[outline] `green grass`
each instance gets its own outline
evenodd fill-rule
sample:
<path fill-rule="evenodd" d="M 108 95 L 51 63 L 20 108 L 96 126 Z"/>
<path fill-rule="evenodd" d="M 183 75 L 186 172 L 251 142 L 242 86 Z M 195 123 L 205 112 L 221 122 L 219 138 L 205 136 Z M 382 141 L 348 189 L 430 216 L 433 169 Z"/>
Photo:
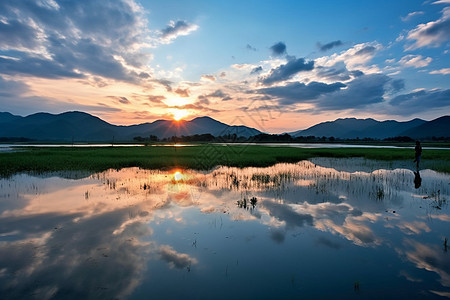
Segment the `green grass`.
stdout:
<path fill-rule="evenodd" d="M 112 168 L 117 169 L 128 167 L 138 167 L 148 169 L 154 169 L 158 168 L 167 169 L 176 167 L 206 170 L 218 165 L 223 165 L 240 167 L 255 166 L 259 167 L 272 165 L 281 162 L 295 162 L 314 157 L 334 157 L 338 158 L 359 157 L 381 160 L 414 160 L 414 150 L 410 149 L 351 148 L 325 149 L 306 149 L 286 147 L 242 146 L 224 146 L 207 144 L 187 147 L 115 147 L 81 148 L 60 147 L 54 148 L 35 147 L 31 148 L 20 148 L 15 152 L 0 153 L 0 176 L 6 176 L 20 172 L 46 172 L 79 170 L 96 172 Z M 432 161 L 439 162 L 430 165 L 432 169 L 439 171 L 450 173 L 450 150 L 424 150 L 422 157 L 423 162 Z"/>

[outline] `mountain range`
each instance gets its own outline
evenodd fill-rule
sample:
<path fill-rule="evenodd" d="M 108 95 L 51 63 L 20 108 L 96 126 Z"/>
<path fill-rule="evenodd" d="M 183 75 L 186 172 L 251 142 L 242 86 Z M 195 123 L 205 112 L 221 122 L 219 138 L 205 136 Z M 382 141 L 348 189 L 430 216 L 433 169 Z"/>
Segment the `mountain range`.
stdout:
<path fill-rule="evenodd" d="M 259 130 L 241 125 L 228 125 L 208 117 L 198 117 L 189 121 L 158 120 L 153 122 L 127 126 L 120 126 L 111 124 L 95 116 L 82 112 L 75 111 L 58 114 L 38 113 L 24 117 L 5 112 L 0 112 L 0 137 L 13 138 L 24 138 L 43 141 L 81 141 L 85 142 L 116 141 L 132 141 L 136 136 L 147 137 L 154 135 L 160 139 L 175 136 L 186 136 L 198 134 L 211 134 L 215 136 L 221 136 L 234 133 L 238 136 L 250 137 L 261 133 Z M 370 118 L 366 119 L 346 118 L 317 124 L 306 129 L 288 133 L 294 137 L 307 136 L 344 138 L 342 139 L 369 138 L 380 139 L 399 136 L 408 136 L 412 138 L 450 137 L 450 116 L 444 116 L 431 121 L 416 119 L 405 122 L 400 122 L 392 120 L 386 121 L 378 121 Z"/>
<path fill-rule="evenodd" d="M 346 118 L 317 124 L 304 130 L 301 130 L 288 133 L 294 137 L 303 136 L 332 137 L 346 139 L 367 138 L 381 139 L 400 136 L 408 136 L 415 139 L 437 137 L 450 137 L 450 116 L 444 116 L 431 121 L 427 121 L 417 118 L 409 121 L 403 122 L 392 120 L 382 121 L 378 121 L 370 118 L 366 119 Z"/>
<path fill-rule="evenodd" d="M 123 141 L 132 141 L 135 136 L 147 137 L 154 135 L 161 139 L 176 136 L 185 136 L 197 134 L 211 134 L 215 136 L 220 136 L 230 134 L 234 134 L 247 137 L 262 133 L 258 130 L 244 126 L 231 126 L 208 117 L 199 117 L 189 121 L 179 120 L 181 121 L 159 120 L 149 123 L 127 126 L 119 126 L 108 123 L 97 117 L 87 113 L 74 111 L 59 114 L 41 113 L 34 114 L 24 117 L 18 116 L 5 112 L 0 112 L 0 137 L 22 137 L 35 140 L 50 141 Z"/>

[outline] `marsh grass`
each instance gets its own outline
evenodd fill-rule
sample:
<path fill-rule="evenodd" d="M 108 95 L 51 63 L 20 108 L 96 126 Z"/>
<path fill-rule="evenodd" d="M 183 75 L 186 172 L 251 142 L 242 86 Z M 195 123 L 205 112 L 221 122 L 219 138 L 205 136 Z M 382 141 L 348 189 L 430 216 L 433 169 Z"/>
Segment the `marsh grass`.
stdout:
<path fill-rule="evenodd" d="M 174 168 L 209 169 L 219 165 L 239 167 L 245 167 L 249 166 L 260 167 L 268 166 L 283 162 L 292 163 L 314 157 L 328 157 L 339 158 L 360 157 L 378 160 L 413 160 L 414 156 L 413 150 L 409 149 L 352 148 L 324 149 L 309 149 L 285 147 L 247 146 L 227 146 L 215 147 L 215 151 L 220 151 L 220 155 L 215 156 L 214 161 L 209 162 L 207 158 L 200 155 L 209 144 L 186 147 L 108 147 L 74 148 L 61 147 L 53 148 L 36 147 L 28 148 L 18 148 L 19 151 L 0 153 L 0 176 L 6 176 L 20 172 L 35 172 L 39 173 L 46 172 L 79 170 L 97 172 L 109 169 L 119 169 L 127 167 L 139 167 L 145 169 L 169 169 Z M 422 157 L 424 166 L 439 171 L 450 173 L 450 150 L 424 150 Z M 206 163 L 198 164 L 199 160 L 203 159 Z M 427 162 L 435 161 L 426 166 Z"/>

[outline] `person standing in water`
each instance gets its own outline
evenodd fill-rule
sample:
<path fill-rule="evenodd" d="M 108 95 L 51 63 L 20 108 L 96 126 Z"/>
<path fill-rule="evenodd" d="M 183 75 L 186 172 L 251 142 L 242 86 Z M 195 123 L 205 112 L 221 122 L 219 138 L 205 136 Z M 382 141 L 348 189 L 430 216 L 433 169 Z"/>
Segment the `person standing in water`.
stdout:
<path fill-rule="evenodd" d="M 416 162 L 417 171 L 418 169 L 419 171 L 419 164 L 421 159 L 422 149 L 420 142 L 421 141 L 416 141 L 415 152 L 415 157 L 414 162 Z"/>

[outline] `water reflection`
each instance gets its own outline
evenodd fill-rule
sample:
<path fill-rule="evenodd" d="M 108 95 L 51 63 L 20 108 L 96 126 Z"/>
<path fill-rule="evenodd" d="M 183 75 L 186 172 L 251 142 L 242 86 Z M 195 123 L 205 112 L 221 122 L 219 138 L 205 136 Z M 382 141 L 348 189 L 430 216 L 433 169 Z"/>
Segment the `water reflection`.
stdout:
<path fill-rule="evenodd" d="M 141 298 L 150 294 L 157 298 L 177 298 L 188 295 L 193 298 L 325 297 L 339 295 L 342 299 L 364 294 L 393 298 L 399 295 L 386 293 L 394 290 L 413 296 L 420 292 L 423 297 L 437 297 L 450 292 L 450 257 L 446 251 L 450 217 L 448 206 L 450 176 L 425 169 L 419 173 L 403 168 L 377 168 L 374 161 L 321 159 L 290 164 L 280 164 L 265 168 L 243 168 L 219 167 L 206 173 L 180 169 L 167 171 L 132 168 L 107 171 L 85 177 L 49 174 L 43 178 L 20 174 L 0 181 L 0 292 L 7 298 Z"/>

